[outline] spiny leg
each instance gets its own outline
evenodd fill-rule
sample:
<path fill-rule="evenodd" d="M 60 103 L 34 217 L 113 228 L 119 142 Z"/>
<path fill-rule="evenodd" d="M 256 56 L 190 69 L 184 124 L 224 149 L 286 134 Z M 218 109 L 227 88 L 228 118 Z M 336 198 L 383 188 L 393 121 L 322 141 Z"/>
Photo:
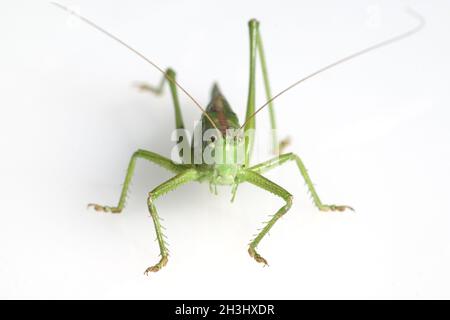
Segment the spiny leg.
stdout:
<path fill-rule="evenodd" d="M 310 192 L 315 205 L 319 210 L 324 211 L 343 211 L 347 209 L 354 211 L 352 207 L 344 205 L 331 205 L 323 204 L 320 199 L 309 176 L 308 172 L 301 159 L 296 155 L 292 153 L 288 153 L 279 156 L 267 161 L 254 166 L 248 169 L 261 174 L 276 167 L 280 166 L 288 161 L 295 161 L 301 174 L 303 177 Z"/>
<path fill-rule="evenodd" d="M 163 183 L 154 189 L 149 193 L 147 202 L 149 211 L 154 223 L 155 230 L 160 251 L 160 261 L 156 264 L 146 269 L 145 273 L 146 275 L 150 272 L 156 272 L 166 265 L 168 261 L 168 251 L 162 230 L 162 227 L 160 222 L 160 218 L 154 205 L 154 200 L 155 200 L 166 193 L 175 189 L 183 184 L 197 179 L 198 175 L 197 171 L 194 169 L 188 169 Z"/>
<path fill-rule="evenodd" d="M 265 235 L 266 235 L 276 222 L 281 217 L 291 208 L 293 196 L 290 193 L 280 186 L 259 174 L 250 170 L 248 170 L 244 170 L 239 176 L 239 181 L 246 181 L 253 184 L 278 196 L 282 198 L 286 203 L 284 206 L 279 209 L 265 225 L 263 228 L 250 243 L 248 251 L 251 257 L 255 259 L 258 262 L 267 265 L 267 261 L 256 251 L 256 248 Z"/>
<path fill-rule="evenodd" d="M 175 114 L 175 128 L 181 130 L 185 129 L 184 123 L 179 101 L 177 87 L 174 83 L 176 79 L 176 72 L 172 69 L 168 68 L 162 78 L 158 86 L 154 86 L 144 83 L 140 83 L 136 84 L 138 88 L 142 91 L 148 91 L 154 94 L 159 96 L 163 93 L 164 83 L 168 82 L 173 102 Z M 178 144 L 181 158 L 183 159 L 182 149 L 180 142 L 183 141 L 189 147 L 189 139 L 183 130 L 182 135 L 177 143 Z M 168 81 L 167 78 L 168 78 L 174 81 Z"/>
<path fill-rule="evenodd" d="M 129 163 L 125 179 L 119 200 L 118 205 L 114 207 L 100 205 L 91 203 L 87 207 L 92 207 L 97 211 L 109 212 L 114 213 L 120 213 L 125 205 L 128 189 L 134 172 L 136 161 L 139 158 L 145 159 L 154 163 L 166 169 L 175 173 L 179 173 L 186 169 L 188 166 L 174 163 L 173 161 L 158 154 L 149 151 L 143 150 L 137 150 L 132 156 Z"/>

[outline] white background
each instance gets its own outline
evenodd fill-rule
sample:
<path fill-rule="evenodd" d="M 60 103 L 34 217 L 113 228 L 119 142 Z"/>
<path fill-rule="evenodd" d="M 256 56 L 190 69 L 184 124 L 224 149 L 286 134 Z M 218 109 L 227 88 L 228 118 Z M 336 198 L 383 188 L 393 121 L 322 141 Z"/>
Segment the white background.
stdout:
<path fill-rule="evenodd" d="M 172 145 L 170 137 L 174 122 L 170 95 L 159 98 L 136 91 L 131 85 L 137 79 L 154 83 L 160 80 L 160 74 L 124 48 L 45 1 L 2 1 L 0 5 L 0 220 L 0 298 L 336 298 L 449 298 L 450 237 L 449 162 L 450 47 L 448 37 L 450 4 L 446 1 L 191 1 L 63 1 L 134 46 L 163 66 L 175 67 L 180 82 L 205 105 L 208 101 L 211 84 L 217 80 L 242 122 L 245 110 L 248 75 L 248 20 L 254 16 L 260 20 L 273 90 L 277 92 L 297 79 L 345 55 L 413 27 L 417 22 L 403 11 L 409 4 L 427 18 L 427 26 L 417 35 L 343 65 L 303 84 L 278 100 L 276 107 L 281 136 L 289 135 L 294 140 L 289 150 L 298 153 L 303 159 L 324 202 L 353 205 L 357 213 L 320 213 L 314 207 L 294 163 L 266 174 L 294 194 L 294 206 L 262 242 L 258 250 L 271 264 L 266 269 L 249 258 L 246 245 L 260 224 L 283 204 L 281 200 L 248 184 L 240 186 L 235 203 L 230 204 L 230 189 L 221 187 L 219 196 L 210 195 L 207 185 L 193 183 L 163 197 L 156 203 L 165 225 L 171 249 L 169 264 L 161 271 L 146 278 L 142 272 L 157 261 L 158 248 L 146 205 L 147 192 L 171 175 L 150 163 L 139 162 L 126 210 L 120 215 L 99 214 L 85 209 L 88 202 L 116 205 L 129 158 L 135 149 L 144 148 L 169 156 Z M 183 113 L 189 129 L 200 115 L 190 101 L 183 97 Z M 269 130 L 267 112 L 257 117 L 261 134 Z M 258 105 L 265 100 L 258 78 Z"/>

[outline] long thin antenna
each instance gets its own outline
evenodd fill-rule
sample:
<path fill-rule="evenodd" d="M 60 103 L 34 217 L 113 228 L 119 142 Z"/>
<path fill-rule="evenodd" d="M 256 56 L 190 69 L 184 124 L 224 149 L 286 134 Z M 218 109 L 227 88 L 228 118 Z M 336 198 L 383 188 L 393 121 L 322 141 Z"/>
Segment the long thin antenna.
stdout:
<path fill-rule="evenodd" d="M 62 5 L 56 2 L 50 2 L 50 3 L 74 16 L 78 18 L 99 31 L 128 49 L 147 62 L 155 68 L 164 75 L 166 79 L 178 87 L 187 97 L 191 99 L 194 103 L 202 112 L 213 126 L 215 129 L 219 130 L 211 117 L 207 113 L 203 107 L 198 103 L 196 99 L 183 88 L 176 80 L 169 77 L 165 71 L 155 63 L 149 59 L 141 53 L 117 37 L 96 24 L 90 20 L 65 6 Z"/>
<path fill-rule="evenodd" d="M 418 20 L 419 24 L 415 27 L 408 31 L 384 41 L 380 42 L 376 44 L 354 53 L 332 63 L 314 72 L 292 84 L 285 89 L 281 91 L 270 99 L 264 104 L 260 107 L 250 116 L 248 118 L 241 127 L 240 129 L 244 128 L 247 123 L 259 112 L 273 101 L 285 93 L 298 85 L 303 82 L 323 72 L 339 65 L 352 59 L 382 47 L 386 46 L 410 36 L 416 33 L 422 29 L 425 24 L 425 19 L 419 14 L 410 8 L 405 11 L 409 14 Z"/>

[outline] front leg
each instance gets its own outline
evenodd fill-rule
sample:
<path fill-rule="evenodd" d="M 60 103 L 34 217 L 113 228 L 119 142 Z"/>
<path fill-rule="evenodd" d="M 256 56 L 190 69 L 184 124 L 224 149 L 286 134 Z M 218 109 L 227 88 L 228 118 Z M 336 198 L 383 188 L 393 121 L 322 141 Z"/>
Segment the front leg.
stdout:
<path fill-rule="evenodd" d="M 267 161 L 254 166 L 248 169 L 261 174 L 276 167 L 280 166 L 288 161 L 295 161 L 301 174 L 303 177 L 310 192 L 315 205 L 319 210 L 324 211 L 343 211 L 347 209 L 354 211 L 352 207 L 345 205 L 331 205 L 323 204 L 320 199 L 316 191 L 309 175 L 306 168 L 300 158 L 296 155 L 292 153 L 288 153 L 279 156 Z"/>
<path fill-rule="evenodd" d="M 265 265 L 268 265 L 267 261 L 256 251 L 256 248 L 265 235 L 266 235 L 276 222 L 281 217 L 291 208 L 293 196 L 290 193 L 280 186 L 257 173 L 252 171 L 250 170 L 244 170 L 239 176 L 239 180 L 249 182 L 282 198 L 286 203 L 284 206 L 279 209 L 265 225 L 264 227 L 250 243 L 248 251 L 251 257 L 255 259 L 256 261 Z"/>
<path fill-rule="evenodd" d="M 198 172 L 194 169 L 189 169 L 172 178 L 163 183 L 154 189 L 149 193 L 147 202 L 149 211 L 154 223 L 155 230 L 160 251 L 160 261 L 156 264 L 146 269 L 145 273 L 147 276 L 149 272 L 157 272 L 167 264 L 168 260 L 168 251 L 165 240 L 165 237 L 162 231 L 162 227 L 160 222 L 160 218 L 157 212 L 156 208 L 154 204 L 154 200 L 167 193 L 186 183 L 198 179 Z"/>
<path fill-rule="evenodd" d="M 124 183 L 123 184 L 122 191 L 119 200 L 118 205 L 113 207 L 109 206 L 104 206 L 92 203 L 87 206 L 92 207 L 97 211 L 109 212 L 114 213 L 120 213 L 123 209 L 125 205 L 127 195 L 129 186 L 134 172 L 136 160 L 139 158 L 145 159 L 156 164 L 161 166 L 166 169 L 175 173 L 178 173 L 186 169 L 186 165 L 182 165 L 174 163 L 173 161 L 158 154 L 149 151 L 143 150 L 137 150 L 132 156 L 129 163 Z"/>

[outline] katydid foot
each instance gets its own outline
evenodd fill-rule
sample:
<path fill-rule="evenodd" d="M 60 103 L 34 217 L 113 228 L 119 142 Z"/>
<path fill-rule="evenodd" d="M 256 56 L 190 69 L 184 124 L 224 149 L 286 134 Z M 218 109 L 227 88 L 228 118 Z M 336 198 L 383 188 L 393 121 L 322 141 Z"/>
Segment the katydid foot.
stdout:
<path fill-rule="evenodd" d="M 278 150 L 278 154 L 283 154 L 285 149 L 291 144 L 291 139 L 289 136 L 283 139 L 279 142 Z"/>
<path fill-rule="evenodd" d="M 118 214 L 116 213 L 121 213 L 122 209 L 118 208 L 119 207 L 102 206 L 97 204 L 91 203 L 86 207 L 90 208 L 94 208 L 95 211 L 100 212 L 108 212 Z"/>
<path fill-rule="evenodd" d="M 319 207 L 319 210 L 325 212 L 333 211 L 337 211 L 342 212 L 348 209 L 348 210 L 355 211 L 352 207 L 344 205 L 323 205 Z"/>
<path fill-rule="evenodd" d="M 168 260 L 168 256 L 166 255 L 167 256 L 162 256 L 162 257 L 158 263 L 157 264 L 146 269 L 144 273 L 146 275 L 148 275 L 149 272 L 157 272 L 163 268 L 163 267 L 167 265 Z"/>
<path fill-rule="evenodd" d="M 134 85 L 133 86 L 142 92 L 150 92 L 156 95 L 160 95 L 162 92 L 161 88 L 155 87 L 143 82 L 136 82 L 132 84 Z"/>
<path fill-rule="evenodd" d="M 254 247 L 250 246 L 248 250 L 249 255 L 253 258 L 259 263 L 261 263 L 265 266 L 268 266 L 268 263 L 266 259 L 262 257 L 259 253 L 257 253 Z"/>

